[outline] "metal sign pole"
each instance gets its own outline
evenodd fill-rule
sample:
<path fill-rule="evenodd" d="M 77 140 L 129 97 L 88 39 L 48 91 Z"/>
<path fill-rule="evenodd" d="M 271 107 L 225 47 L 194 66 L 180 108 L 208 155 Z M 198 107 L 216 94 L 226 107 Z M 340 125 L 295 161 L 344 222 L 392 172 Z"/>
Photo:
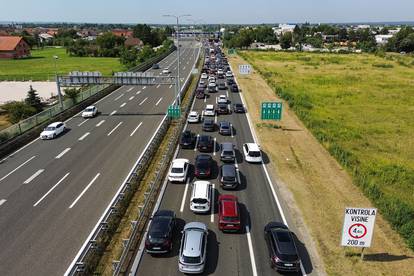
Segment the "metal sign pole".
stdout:
<path fill-rule="evenodd" d="M 59 102 L 61 110 L 63 110 L 63 103 L 61 91 L 60 80 L 59 82 L 59 77 L 56 73 L 56 78 L 57 90 Z"/>

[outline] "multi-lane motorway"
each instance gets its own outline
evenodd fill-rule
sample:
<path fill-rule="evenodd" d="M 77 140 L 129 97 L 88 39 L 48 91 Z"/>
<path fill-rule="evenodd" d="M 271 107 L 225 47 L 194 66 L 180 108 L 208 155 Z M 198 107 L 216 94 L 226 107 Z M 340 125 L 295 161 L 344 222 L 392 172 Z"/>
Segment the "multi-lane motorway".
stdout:
<path fill-rule="evenodd" d="M 79 114 L 66 122 L 69 131 L 53 140 L 45 141 L 37 139 L 5 159 L 0 164 L 0 275 L 63 275 L 102 214 L 164 117 L 168 106 L 174 99 L 174 87 L 165 85 L 154 86 L 123 86 L 95 104 L 100 112 L 99 116 L 85 121 Z M 183 83 L 191 73 L 194 63 L 194 59 L 199 49 L 195 44 L 183 41 L 181 51 L 181 64 L 180 69 Z M 163 68 L 169 67 L 173 76 L 177 71 L 176 53 L 173 53 L 160 62 L 160 70 L 151 70 L 156 74 L 160 74 Z"/>
<path fill-rule="evenodd" d="M 162 256 L 152 256 L 146 253 L 138 254 L 136 261 L 139 265 L 135 275 L 180 275 L 178 268 L 178 255 L 180 243 L 180 231 L 187 222 L 198 221 L 205 223 L 209 229 L 207 252 L 207 260 L 204 275 L 273 275 L 278 274 L 270 268 L 268 250 L 264 241 L 263 228 L 269 221 L 283 221 L 281 212 L 276 200 L 276 195 L 269 178 L 262 164 L 249 164 L 243 159 L 242 147 L 243 143 L 254 142 L 253 135 L 246 114 L 237 114 L 233 113 L 229 115 L 222 115 L 214 117 L 216 122 L 223 120 L 230 121 L 234 129 L 233 136 L 223 136 L 215 132 L 203 132 L 201 123 L 197 124 L 188 124 L 186 128 L 197 134 L 207 134 L 213 136 L 216 142 L 216 151 L 211 154 L 216 163 L 217 167 L 221 165 L 219 149 L 218 145 L 223 142 L 231 142 L 236 145 L 237 163 L 241 176 L 241 184 L 236 191 L 226 191 L 221 188 L 217 177 L 218 169 L 214 171 L 213 178 L 208 180 L 214 184 L 214 200 L 216 204 L 219 194 L 232 194 L 238 197 L 241 208 L 243 227 L 242 234 L 224 234 L 218 230 L 217 222 L 218 218 L 217 211 L 217 203 L 211 213 L 205 215 L 195 214 L 189 208 L 191 189 L 191 183 L 195 180 L 192 173 L 186 184 L 176 184 L 168 183 L 159 208 L 176 211 L 178 225 L 172 253 Z M 192 109 L 201 114 L 207 104 L 216 104 L 216 97 L 226 94 L 231 104 L 243 102 L 239 93 L 233 93 L 228 90 L 219 90 L 219 93 L 209 93 L 209 97 L 205 99 L 195 99 Z M 303 267 L 302 273 L 309 273 L 312 269 L 304 246 L 299 240 L 297 244 L 302 259 Z M 176 158 L 187 158 L 193 165 L 199 150 L 187 149 L 180 149 Z M 264 163 L 269 162 L 264 154 Z M 218 82 L 225 82 L 219 78 Z"/>

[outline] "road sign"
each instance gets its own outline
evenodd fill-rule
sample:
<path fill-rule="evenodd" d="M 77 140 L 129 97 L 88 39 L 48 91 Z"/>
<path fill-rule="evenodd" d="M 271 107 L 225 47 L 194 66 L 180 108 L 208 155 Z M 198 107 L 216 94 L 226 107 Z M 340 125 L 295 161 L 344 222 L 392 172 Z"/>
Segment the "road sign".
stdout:
<path fill-rule="evenodd" d="M 167 113 L 170 118 L 176 119 L 181 117 L 181 110 L 179 105 L 170 105 L 168 108 L 168 109 Z"/>
<path fill-rule="evenodd" d="M 280 102 L 263 102 L 261 108 L 261 119 L 264 120 L 281 120 L 282 114 L 282 103 Z"/>
<path fill-rule="evenodd" d="M 251 70 L 251 66 L 247 64 L 243 64 L 245 65 L 239 65 L 239 72 L 240 74 L 244 74 L 245 75 L 250 74 Z"/>
<path fill-rule="evenodd" d="M 354 208 L 346 207 L 345 212 L 341 244 L 342 246 L 359 247 L 370 247 L 371 243 L 374 226 L 377 210 L 376 208 Z"/>

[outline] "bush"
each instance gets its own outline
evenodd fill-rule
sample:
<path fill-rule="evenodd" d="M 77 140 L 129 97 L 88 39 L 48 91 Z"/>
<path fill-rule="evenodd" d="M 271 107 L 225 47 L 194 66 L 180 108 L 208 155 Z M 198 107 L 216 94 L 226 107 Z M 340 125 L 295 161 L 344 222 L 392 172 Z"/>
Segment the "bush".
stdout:
<path fill-rule="evenodd" d="M 3 105 L 2 108 L 7 111 L 8 115 L 8 119 L 10 123 L 14 124 L 20 122 L 20 121 L 36 114 L 37 112 L 35 108 L 29 105 L 24 102 L 15 101 Z"/>

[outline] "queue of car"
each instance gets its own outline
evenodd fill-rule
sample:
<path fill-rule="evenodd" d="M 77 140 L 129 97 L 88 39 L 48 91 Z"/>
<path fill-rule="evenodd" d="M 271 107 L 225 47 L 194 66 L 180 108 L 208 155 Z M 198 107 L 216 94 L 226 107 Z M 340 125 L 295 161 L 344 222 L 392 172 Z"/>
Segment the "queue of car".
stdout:
<path fill-rule="evenodd" d="M 196 134 L 186 129 L 181 135 L 180 144 L 181 149 L 193 149 L 199 152 L 194 161 L 194 176 L 196 180 L 192 184 L 190 203 L 190 209 L 194 214 L 209 213 L 214 207 L 214 184 L 209 180 L 213 178 L 213 172 L 218 166 L 218 178 L 219 186 L 224 190 L 236 190 L 241 184 L 240 174 L 236 160 L 236 146 L 231 142 L 216 143 L 212 136 L 202 133 Z M 234 80 L 233 74 L 220 48 L 210 45 L 206 52 L 207 56 L 202 71 L 199 84 L 195 90 L 196 99 L 205 99 L 208 94 L 226 90 L 238 93 L 239 89 Z M 178 262 L 178 270 L 184 273 L 195 274 L 203 272 L 206 264 L 208 227 L 202 222 L 189 222 L 184 226 L 181 239 Z M 298 271 L 300 262 L 294 240 L 289 229 L 283 223 L 270 222 L 265 228 L 264 233 L 265 241 L 269 249 L 269 255 L 271 267 L 282 271 Z M 234 135 L 233 125 L 229 121 L 222 119 L 217 124 L 213 117 L 234 113 L 242 113 L 246 112 L 244 105 L 240 103 L 233 103 L 233 109 L 228 98 L 224 95 L 217 95 L 216 100 L 216 105 L 207 104 L 201 114 L 196 111 L 190 111 L 186 122 L 193 124 L 202 123 L 202 132 L 213 132 L 217 130 L 220 135 Z M 240 232 L 242 228 L 242 216 L 237 195 L 221 194 L 218 198 L 218 220 L 217 225 L 219 230 L 225 232 Z M 159 230 L 161 223 L 152 221 L 145 246 L 147 252 L 153 254 L 164 252 L 171 245 L 168 241 L 171 223 L 166 218 L 164 224 L 166 228 L 165 232 Z M 172 182 L 186 182 L 189 176 L 190 160 L 180 158 L 173 161 L 167 178 Z M 244 143 L 241 150 L 245 161 L 249 163 L 262 163 L 262 155 L 259 145 L 252 143 Z M 217 144 L 220 154 L 219 158 L 222 163 L 219 167 L 210 154 L 216 149 Z M 150 233 L 164 233 L 164 239 L 157 240 L 158 235 Z M 175 217 L 175 213 L 168 216 Z M 225 79 L 225 82 L 216 80 Z M 161 219 L 155 216 L 157 221 Z"/>

